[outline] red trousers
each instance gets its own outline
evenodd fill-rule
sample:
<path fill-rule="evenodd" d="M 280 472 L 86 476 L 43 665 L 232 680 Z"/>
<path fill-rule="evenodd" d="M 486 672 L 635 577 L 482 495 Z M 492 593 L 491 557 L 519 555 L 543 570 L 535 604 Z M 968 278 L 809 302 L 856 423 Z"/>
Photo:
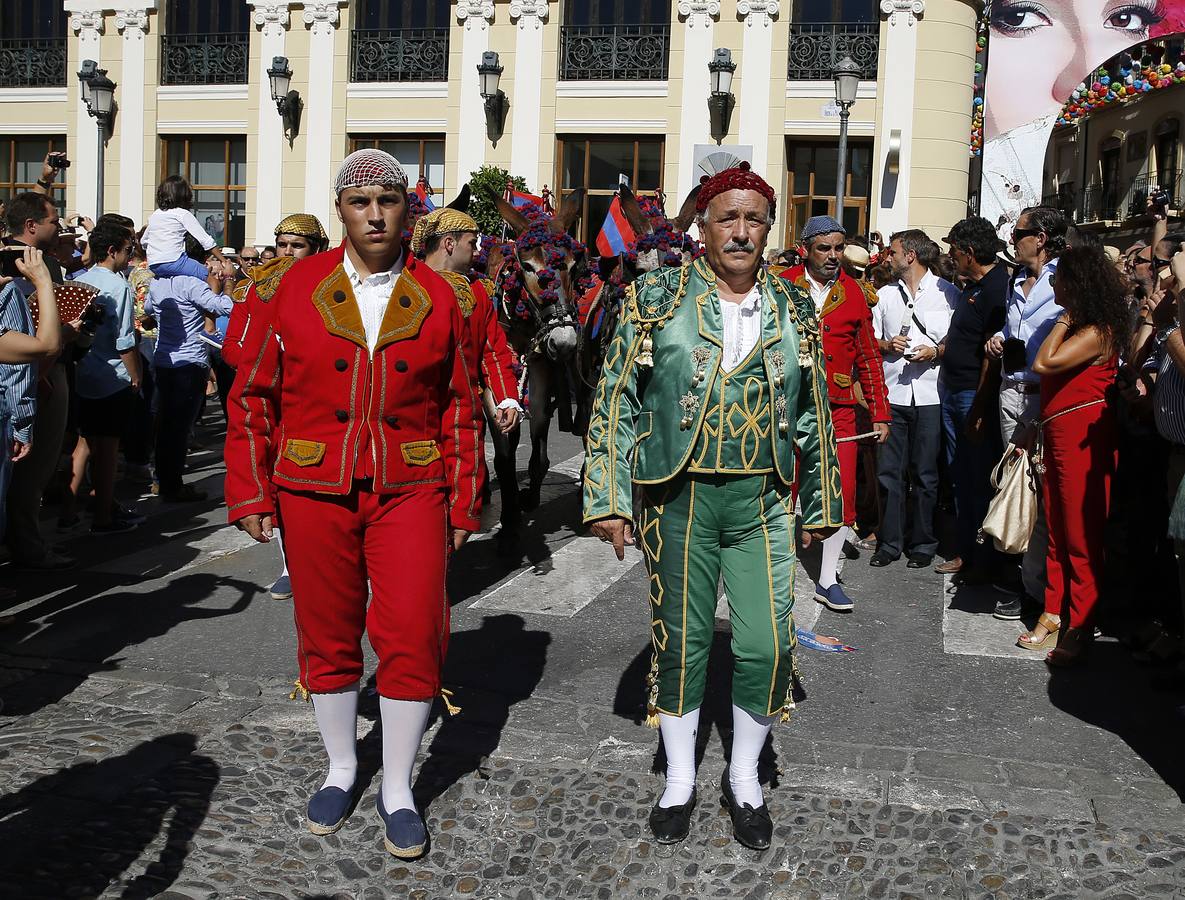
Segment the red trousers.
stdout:
<path fill-rule="evenodd" d="M 1052 420 L 1043 429 L 1045 472 L 1043 490 L 1048 532 L 1045 607 L 1047 613 L 1069 619 L 1069 627 L 1082 628 L 1088 623 L 1097 600 L 1104 567 L 1104 529 L 1108 517 L 1111 483 L 1117 464 L 1117 437 L 1113 413 L 1105 406 L 1099 405 L 1072 412 Z"/>
<path fill-rule="evenodd" d="M 362 635 L 366 633 L 378 657 L 377 688 L 382 698 L 414 701 L 430 700 L 438 694 L 449 629 L 449 606 L 446 595 L 448 521 L 444 489 L 414 490 L 392 495 L 377 495 L 365 487 L 357 488 L 345 497 L 278 490 L 279 504 L 283 516 L 285 553 L 292 582 L 300 681 L 313 694 L 338 690 L 359 681 L 363 673 Z"/>
<path fill-rule="evenodd" d="M 854 525 L 856 520 L 856 495 L 858 475 L 857 463 L 859 446 L 857 441 L 837 442 L 837 451 L 841 480 L 843 500 L 843 520 L 845 525 Z M 857 435 L 856 406 L 832 404 L 831 409 L 833 427 L 836 438 L 851 437 Z"/>

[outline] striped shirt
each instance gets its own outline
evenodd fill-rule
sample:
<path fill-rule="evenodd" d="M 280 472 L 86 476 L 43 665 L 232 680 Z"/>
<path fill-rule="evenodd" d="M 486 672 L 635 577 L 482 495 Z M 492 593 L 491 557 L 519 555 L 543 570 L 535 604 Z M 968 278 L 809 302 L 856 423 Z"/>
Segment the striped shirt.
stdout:
<path fill-rule="evenodd" d="M 1161 348 L 1162 356 L 1155 389 L 1155 421 L 1158 433 L 1165 439 L 1177 445 L 1185 445 L 1185 376 L 1177 366 L 1163 344 Z"/>
<path fill-rule="evenodd" d="M 12 417 L 13 437 L 24 444 L 29 441 L 36 407 L 37 366 L 33 364 L 0 364 L 0 403 Z M 26 297 L 20 286 L 21 279 L 8 284 L 0 293 L 0 334 L 9 331 L 17 331 L 33 336 L 35 332 Z"/>

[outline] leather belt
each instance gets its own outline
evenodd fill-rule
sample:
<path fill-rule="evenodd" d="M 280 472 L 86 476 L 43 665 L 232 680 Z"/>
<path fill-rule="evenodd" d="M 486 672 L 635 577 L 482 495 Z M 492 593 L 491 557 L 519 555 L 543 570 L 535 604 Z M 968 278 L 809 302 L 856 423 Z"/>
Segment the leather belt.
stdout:
<path fill-rule="evenodd" d="M 1040 385 L 1032 383 L 1019 381 L 1005 381 L 1005 388 L 1014 389 L 1026 394 L 1040 393 Z"/>

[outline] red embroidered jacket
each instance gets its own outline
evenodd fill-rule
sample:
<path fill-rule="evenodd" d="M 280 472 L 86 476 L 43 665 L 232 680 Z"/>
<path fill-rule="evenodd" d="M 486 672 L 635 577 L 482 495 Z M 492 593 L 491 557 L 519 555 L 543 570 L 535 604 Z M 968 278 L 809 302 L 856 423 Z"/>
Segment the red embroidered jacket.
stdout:
<path fill-rule="evenodd" d="M 873 422 L 888 423 L 891 419 L 882 358 L 872 325 L 870 302 L 875 302 L 875 294 L 871 299 L 858 282 L 841 271 L 820 313 L 820 328 L 826 361 L 829 400 L 834 405 L 852 405 L 856 404 L 853 371 L 858 379 Z M 800 287 L 810 295 L 804 265 L 783 270 L 779 275 Z"/>
<path fill-rule="evenodd" d="M 518 382 L 514 370 L 516 357 L 499 322 L 486 282 L 479 280 L 472 282 L 463 275 L 441 271 L 442 276 L 452 284 L 465 324 L 465 343 L 467 350 L 467 363 L 476 391 L 484 386 L 490 389 L 495 407 L 506 399 L 519 400 Z"/>
<path fill-rule="evenodd" d="M 464 323 L 450 285 L 422 263 L 410 259 L 393 287 L 373 355 L 369 352 L 362 317 L 343 265 L 344 246 L 294 262 L 269 301 L 258 294 L 251 311 L 252 321 L 239 354 L 237 375 L 228 404 L 226 502 L 231 523 L 251 514 L 275 514 L 270 484 L 288 490 L 348 495 L 356 479 L 368 479 L 381 494 L 443 486 L 448 488 L 451 525 L 471 532 L 479 527 L 480 498 L 477 488 L 481 450 L 475 414 L 476 402 L 463 345 Z"/>

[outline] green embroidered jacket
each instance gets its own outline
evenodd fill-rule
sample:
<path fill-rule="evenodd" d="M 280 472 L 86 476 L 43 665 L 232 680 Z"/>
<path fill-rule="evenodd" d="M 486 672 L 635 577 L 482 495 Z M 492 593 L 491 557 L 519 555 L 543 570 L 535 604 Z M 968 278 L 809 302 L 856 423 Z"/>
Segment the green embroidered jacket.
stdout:
<path fill-rule="evenodd" d="M 842 489 L 827 393 L 825 365 L 813 303 L 805 292 L 784 280 L 760 272 L 762 335 L 755 351 L 761 357 L 761 390 L 720 391 L 723 327 L 714 274 L 702 257 L 688 265 L 649 273 L 628 289 L 617 331 L 608 349 L 595 397 L 587 435 L 583 499 L 585 522 L 615 516 L 633 520 L 632 485 L 664 483 L 687 470 L 711 409 L 716 411 L 708 425 L 711 440 L 722 440 L 720 472 L 766 471 L 771 456 L 774 472 L 787 486 L 795 481 L 797 450 L 800 500 L 805 527 L 831 527 L 843 524 Z M 721 412 L 718 399 L 730 396 L 746 401 Z M 757 440 L 769 442 L 769 452 L 751 453 Z"/>

